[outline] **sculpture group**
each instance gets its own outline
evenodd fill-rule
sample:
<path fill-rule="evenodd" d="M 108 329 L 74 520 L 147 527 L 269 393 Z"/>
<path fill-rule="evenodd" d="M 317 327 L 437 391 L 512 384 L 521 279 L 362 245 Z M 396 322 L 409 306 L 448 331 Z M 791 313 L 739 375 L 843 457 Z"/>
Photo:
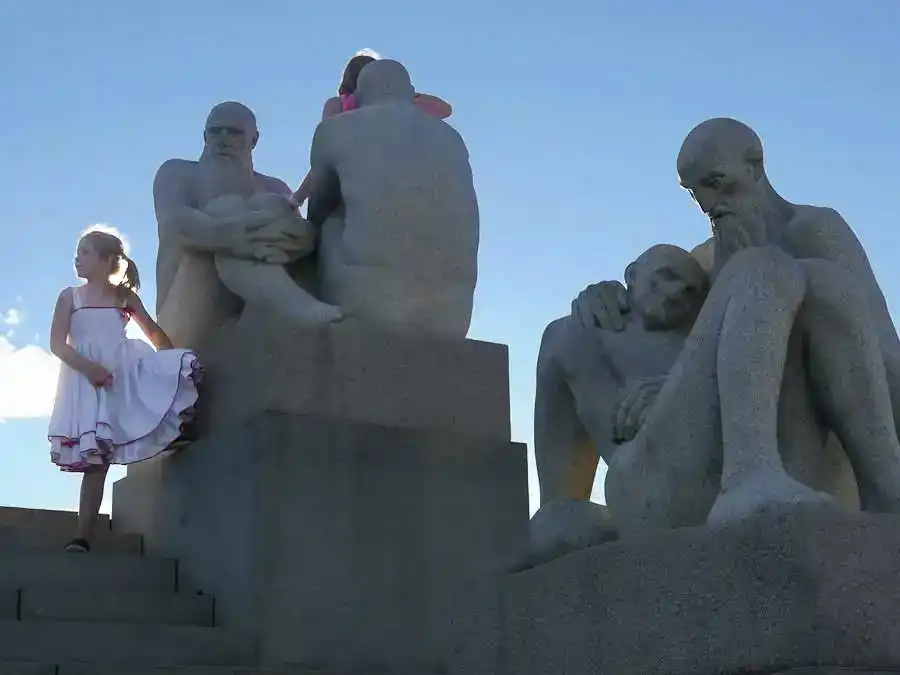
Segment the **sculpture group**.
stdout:
<path fill-rule="evenodd" d="M 159 167 L 153 188 L 159 235 L 157 308 L 160 322 L 176 344 L 195 347 L 220 326 L 239 317 L 249 322 L 264 316 L 316 325 L 351 319 L 384 325 L 387 329 L 461 338 L 468 332 L 477 273 L 479 217 L 468 152 L 459 134 L 450 126 L 420 110 L 413 102 L 415 92 L 406 69 L 399 62 L 383 59 L 367 65 L 359 77 L 356 94 L 359 109 L 324 120 L 315 131 L 311 151 L 311 171 L 318 189 L 311 195 L 307 220 L 290 203 L 291 190 L 283 181 L 255 171 L 251 155 L 259 139 L 255 116 L 245 105 L 230 102 L 214 106 L 204 129 L 204 150 L 198 162 L 173 158 Z"/>
<path fill-rule="evenodd" d="M 550 558 L 574 548 L 654 530 L 695 525 L 721 526 L 757 513 L 809 504 L 835 506 L 844 468 L 853 472 L 861 510 L 900 514 L 900 446 L 895 419 L 900 401 L 900 345 L 883 295 L 859 240 L 834 209 L 792 204 L 781 197 L 767 181 L 760 138 L 749 127 L 732 119 L 711 119 L 697 126 L 685 139 L 676 162 L 681 183 L 711 221 L 713 237 L 692 254 L 672 246 L 653 246 L 625 271 L 625 286 L 611 280 L 587 288 L 573 303 L 572 315 L 551 323 L 544 333 L 538 362 L 535 410 L 535 449 L 541 488 L 541 507 L 532 522 L 532 561 Z M 609 465 L 605 483 L 608 512 L 587 502 L 600 457 Z"/>
<path fill-rule="evenodd" d="M 900 513 L 900 447 L 895 419 L 900 403 L 900 344 L 882 292 L 855 233 L 834 209 L 792 204 L 778 195 L 766 176 L 761 139 L 743 123 L 724 118 L 705 121 L 687 135 L 677 159 L 679 180 L 711 222 L 713 237 L 692 252 L 664 244 L 651 246 L 624 269 L 624 285 L 612 280 L 589 287 L 574 300 L 571 314 L 548 325 L 538 356 L 534 439 L 542 505 L 532 522 L 531 560 L 547 559 L 578 547 L 661 529 L 701 525 L 717 527 L 765 510 L 835 505 L 847 474 L 855 481 L 861 510 Z M 316 183 L 305 219 L 290 202 L 291 191 L 283 181 L 255 172 L 251 156 L 259 137 L 253 112 L 238 102 L 213 107 L 206 124 L 200 161 L 170 160 L 159 169 L 153 189 L 159 228 L 158 311 L 160 323 L 179 347 L 201 345 L 223 324 L 266 316 L 318 326 L 353 319 L 400 331 L 463 339 L 468 331 L 477 272 L 479 217 L 468 153 L 456 130 L 413 106 L 414 89 L 402 64 L 384 59 L 365 66 L 358 82 L 359 109 L 324 120 L 314 132 L 310 167 Z M 588 501 L 600 458 L 608 464 L 605 510 Z"/>

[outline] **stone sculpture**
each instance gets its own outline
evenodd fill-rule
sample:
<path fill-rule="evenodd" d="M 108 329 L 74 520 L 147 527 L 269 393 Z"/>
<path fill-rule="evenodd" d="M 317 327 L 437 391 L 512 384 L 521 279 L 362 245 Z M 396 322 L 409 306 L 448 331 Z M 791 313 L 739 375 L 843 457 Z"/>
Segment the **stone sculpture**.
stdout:
<path fill-rule="evenodd" d="M 635 437 L 617 446 L 610 460 L 606 483 L 607 504 L 621 534 L 688 525 L 729 523 L 752 514 L 803 502 L 828 502 L 827 496 L 812 489 L 829 481 L 825 444 L 829 430 L 840 439 L 855 473 L 863 510 L 900 513 L 900 452 L 894 414 L 900 399 L 900 347 L 884 299 L 862 247 L 845 221 L 834 209 L 790 204 L 776 193 L 765 174 L 761 141 L 749 127 L 732 119 L 712 119 L 690 132 L 678 156 L 679 179 L 712 221 L 715 250 L 711 289 L 687 340 Z M 594 330 L 595 323 L 617 329 L 632 303 L 624 288 L 614 282 L 590 288 L 573 303 L 573 316 Z M 571 459 L 546 457 L 544 463 L 564 467 Z"/>
<path fill-rule="evenodd" d="M 679 355 L 708 291 L 709 277 L 691 254 L 675 246 L 657 245 L 644 252 L 625 271 L 628 304 L 633 310 L 625 316 L 621 331 L 597 331 L 586 328 L 574 315 L 551 321 L 543 335 L 538 358 L 534 422 L 534 445 L 541 490 L 541 507 L 531 524 L 531 563 L 556 556 L 566 551 L 616 536 L 605 511 L 588 501 L 600 457 L 609 464 L 619 444 L 634 439 L 654 399 Z"/>
<path fill-rule="evenodd" d="M 214 106 L 208 117 L 204 133 L 204 148 L 199 161 L 172 159 L 165 162 L 156 173 L 153 192 L 159 231 L 159 247 L 157 263 L 157 308 L 160 324 L 179 347 L 195 347 L 216 327 L 239 314 L 241 301 L 306 321 L 320 322 L 339 318 L 339 311 L 315 300 L 289 277 L 283 265 L 313 251 L 316 231 L 288 203 L 291 191 L 283 181 L 254 171 L 252 153 L 259 139 L 254 113 L 240 103 L 228 102 Z"/>
<path fill-rule="evenodd" d="M 359 108 L 324 120 L 316 129 L 311 150 L 311 178 L 313 185 L 309 208 L 309 219 L 322 228 L 318 261 L 321 300 L 340 307 L 347 316 L 396 330 L 464 338 L 470 323 L 477 272 L 479 213 L 467 148 L 459 134 L 449 125 L 421 111 L 413 102 L 415 92 L 406 69 L 399 62 L 383 59 L 365 66 L 360 75 L 356 92 Z"/>

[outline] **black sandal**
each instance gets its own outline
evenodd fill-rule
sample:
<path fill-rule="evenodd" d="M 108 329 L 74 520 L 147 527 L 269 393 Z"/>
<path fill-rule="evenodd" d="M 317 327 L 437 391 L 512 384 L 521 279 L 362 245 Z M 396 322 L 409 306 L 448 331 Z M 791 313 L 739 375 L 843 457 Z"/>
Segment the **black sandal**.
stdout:
<path fill-rule="evenodd" d="M 86 539 L 80 538 L 74 538 L 64 547 L 65 552 L 90 553 L 90 544 Z"/>

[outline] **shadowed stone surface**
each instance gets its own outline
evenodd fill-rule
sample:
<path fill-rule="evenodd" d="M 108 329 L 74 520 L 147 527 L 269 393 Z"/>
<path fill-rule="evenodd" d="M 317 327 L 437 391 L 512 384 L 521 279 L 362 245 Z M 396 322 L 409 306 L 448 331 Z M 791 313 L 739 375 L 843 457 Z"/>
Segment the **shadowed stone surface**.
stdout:
<path fill-rule="evenodd" d="M 477 341 L 398 335 L 350 322 L 316 329 L 302 326 L 276 323 L 269 320 L 254 325 L 234 324 L 220 329 L 206 347 L 198 350 L 206 371 L 200 408 L 204 427 L 215 428 L 249 418 L 262 411 L 306 414 L 407 428 L 442 430 L 510 441 L 508 351 L 505 345 Z M 132 465 L 127 471 L 140 473 L 144 465 Z"/>
<path fill-rule="evenodd" d="M 714 532 L 698 526 L 583 550 L 529 571 L 506 577 L 493 597 L 487 588 L 478 609 L 483 630 L 462 640 L 456 652 L 457 664 L 466 665 L 473 656 L 490 667 L 482 673 L 526 675 L 614 673 L 620 675 L 663 673 L 670 675 L 725 675 L 743 673 L 780 673 L 806 666 L 806 672 L 833 675 L 839 665 L 861 673 L 900 669 L 900 641 L 897 637 L 897 604 L 900 599 L 900 517 L 846 512 L 834 508 L 809 506 L 782 516 L 758 516 Z M 811 664 L 830 664 L 828 670 L 810 670 Z M 457 665 L 453 673 L 466 672 Z"/>
<path fill-rule="evenodd" d="M 183 453 L 147 465 L 148 470 L 115 483 L 113 521 L 144 532 L 148 553 L 175 555 L 179 560 L 179 587 L 182 592 L 202 591 L 216 596 L 216 618 L 219 625 L 259 632 L 263 663 L 302 663 L 333 668 L 434 672 L 442 667 L 450 648 L 448 616 L 452 602 L 468 580 L 482 576 L 523 543 L 528 514 L 525 447 L 502 440 L 262 412 L 249 421 L 221 427 Z"/>

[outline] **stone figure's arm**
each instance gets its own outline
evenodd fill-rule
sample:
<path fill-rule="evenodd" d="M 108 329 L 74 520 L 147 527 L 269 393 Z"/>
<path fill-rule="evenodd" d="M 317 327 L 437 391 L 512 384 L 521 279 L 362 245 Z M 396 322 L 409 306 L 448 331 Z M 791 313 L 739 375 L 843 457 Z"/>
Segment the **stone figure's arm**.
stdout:
<path fill-rule="evenodd" d="M 310 170 L 308 179 L 311 183 L 311 188 L 307 213 L 309 221 L 318 226 L 322 224 L 328 217 L 341 203 L 341 197 L 340 186 L 336 171 L 326 149 L 330 132 L 328 126 L 336 119 L 322 121 L 317 127 L 312 142 L 310 154 Z"/>
<path fill-rule="evenodd" d="M 187 249 L 212 253 L 228 253 L 235 255 L 240 246 L 241 237 L 245 234 L 245 219 L 237 215 L 232 215 L 214 218 L 192 206 L 190 197 L 187 191 L 187 182 L 184 170 L 187 166 L 180 160 L 167 160 L 157 171 L 153 186 L 154 202 L 160 238 L 167 234 L 175 234 Z"/>
<path fill-rule="evenodd" d="M 892 357 L 900 364 L 900 344 L 884 295 L 861 243 L 849 225 L 836 210 L 829 208 L 816 208 L 799 216 L 789 229 L 782 246 L 797 259 L 810 258 L 830 261 L 843 270 L 862 287 L 868 300 L 870 314 L 881 340 L 882 349 L 886 351 L 885 358 Z"/>
<path fill-rule="evenodd" d="M 550 323 L 543 334 L 537 362 L 534 416 L 534 447 L 541 494 L 541 505 L 561 499 L 589 499 L 599 458 L 598 450 L 578 415 L 575 398 L 568 384 L 566 372 L 557 357 L 562 335 L 565 331 L 564 318 Z"/>

